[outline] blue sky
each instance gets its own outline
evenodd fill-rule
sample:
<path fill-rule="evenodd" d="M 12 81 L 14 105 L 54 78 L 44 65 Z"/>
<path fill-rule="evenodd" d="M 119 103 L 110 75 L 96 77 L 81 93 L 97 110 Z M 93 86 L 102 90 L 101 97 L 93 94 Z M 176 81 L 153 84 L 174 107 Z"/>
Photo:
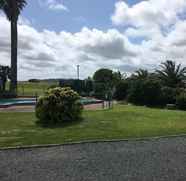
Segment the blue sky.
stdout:
<path fill-rule="evenodd" d="M 118 70 L 124 73 L 131 73 L 140 68 L 147 69 L 151 71 L 158 67 L 161 62 L 170 59 L 182 64 L 186 66 L 186 38 L 185 34 L 186 30 L 186 0 L 90 0 L 27 0 L 27 5 L 24 9 L 20 17 L 18 27 L 18 76 L 19 80 L 26 80 L 32 78 L 76 78 L 76 66 L 80 64 L 80 77 L 85 78 L 92 75 L 98 68 L 109 68 L 116 71 Z M 0 13 L 0 64 L 6 65 L 10 65 L 10 24 L 2 13 Z"/>
<path fill-rule="evenodd" d="M 64 0 L 62 1 L 65 6 L 68 7 L 69 11 L 51 11 L 45 7 L 41 7 L 38 0 L 28 0 L 28 4 L 24 10 L 23 12 L 23 16 L 25 17 L 33 23 L 33 26 L 39 30 L 46 29 L 52 30 L 59 31 L 65 30 L 71 32 L 77 32 L 79 31 L 85 26 L 89 28 L 96 28 L 104 30 L 106 30 L 109 28 L 113 28 L 113 26 L 109 16 L 114 12 L 114 7 L 115 3 L 119 0 Z M 131 5 L 136 3 L 140 1 L 138 0 L 129 0 L 125 2 L 127 2 Z"/>

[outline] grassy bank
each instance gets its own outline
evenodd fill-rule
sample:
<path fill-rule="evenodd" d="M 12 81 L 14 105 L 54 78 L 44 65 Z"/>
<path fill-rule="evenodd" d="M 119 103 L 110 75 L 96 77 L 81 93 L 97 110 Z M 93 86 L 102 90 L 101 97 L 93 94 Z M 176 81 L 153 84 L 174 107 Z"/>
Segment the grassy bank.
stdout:
<path fill-rule="evenodd" d="M 95 111 L 84 111 L 84 119 L 83 121 L 68 125 L 64 125 L 63 127 L 59 128 L 43 128 L 36 125 L 35 124 L 36 117 L 35 119 L 34 113 L 0 113 L 0 147 L 13 146 L 33 145 L 38 144 L 53 144 L 69 142 L 76 141 L 88 140 L 101 139 L 112 139 L 135 138 L 158 136 L 161 136 L 186 133 L 186 112 L 178 111 L 173 111 L 157 109 L 153 109 L 142 107 L 117 105 L 113 110 Z"/>

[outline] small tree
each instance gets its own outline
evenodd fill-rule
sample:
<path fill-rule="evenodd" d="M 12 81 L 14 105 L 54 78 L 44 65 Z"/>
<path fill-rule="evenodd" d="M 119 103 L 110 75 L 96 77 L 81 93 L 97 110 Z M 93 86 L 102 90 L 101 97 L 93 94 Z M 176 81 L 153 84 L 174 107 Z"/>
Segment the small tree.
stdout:
<path fill-rule="evenodd" d="M 122 74 L 119 72 L 113 72 L 112 70 L 106 69 L 100 69 L 96 71 L 93 77 L 94 83 L 94 89 L 95 95 L 97 98 L 106 99 L 108 99 L 104 96 L 113 94 L 115 86 L 116 86 L 119 81 L 121 81 L 122 77 Z"/>

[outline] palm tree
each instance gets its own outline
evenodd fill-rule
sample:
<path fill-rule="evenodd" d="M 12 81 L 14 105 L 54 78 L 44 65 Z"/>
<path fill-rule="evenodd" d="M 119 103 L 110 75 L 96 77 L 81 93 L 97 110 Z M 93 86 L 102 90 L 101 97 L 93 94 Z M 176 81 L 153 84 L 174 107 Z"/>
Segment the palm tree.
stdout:
<path fill-rule="evenodd" d="M 137 79 L 144 79 L 148 78 L 149 74 L 148 70 L 140 69 L 136 71 L 134 75 L 133 73 L 133 77 Z"/>
<path fill-rule="evenodd" d="M 160 65 L 161 69 L 162 70 L 156 70 L 157 73 L 164 86 L 172 87 L 174 88 L 179 87 L 184 85 L 184 82 L 186 78 L 186 67 L 182 68 L 181 69 L 181 64 L 176 65 L 176 63 L 174 61 L 168 60 L 165 62 L 164 62 Z"/>
<path fill-rule="evenodd" d="M 18 18 L 20 14 L 22 9 L 23 9 L 26 4 L 26 0 L 0 0 L 0 10 L 1 8 L 4 12 L 6 16 L 11 23 L 11 78 L 10 89 L 12 93 L 16 95 L 17 91 L 17 44 L 18 40 L 17 35 L 18 37 L 17 28 L 17 24 Z"/>

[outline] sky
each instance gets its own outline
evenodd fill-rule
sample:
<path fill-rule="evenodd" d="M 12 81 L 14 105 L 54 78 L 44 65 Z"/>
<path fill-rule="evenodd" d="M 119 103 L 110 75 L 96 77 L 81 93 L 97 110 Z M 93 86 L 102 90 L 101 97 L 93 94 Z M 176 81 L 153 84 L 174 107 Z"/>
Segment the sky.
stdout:
<path fill-rule="evenodd" d="M 82 79 L 92 75 L 98 68 L 109 68 L 115 71 L 120 71 L 123 73 L 130 73 L 140 68 L 146 69 L 152 71 L 159 67 L 160 63 L 166 60 L 173 60 L 186 66 L 186 0 L 96 0 L 27 0 L 27 5 L 22 12 L 19 18 L 18 27 L 18 33 L 19 37 L 18 44 L 18 80 L 25 80 L 35 78 L 41 79 L 50 78 L 77 78 L 76 67 L 80 64 L 80 76 Z M 5 65 L 10 65 L 10 24 L 2 12 L 0 12 L 0 64 Z"/>

